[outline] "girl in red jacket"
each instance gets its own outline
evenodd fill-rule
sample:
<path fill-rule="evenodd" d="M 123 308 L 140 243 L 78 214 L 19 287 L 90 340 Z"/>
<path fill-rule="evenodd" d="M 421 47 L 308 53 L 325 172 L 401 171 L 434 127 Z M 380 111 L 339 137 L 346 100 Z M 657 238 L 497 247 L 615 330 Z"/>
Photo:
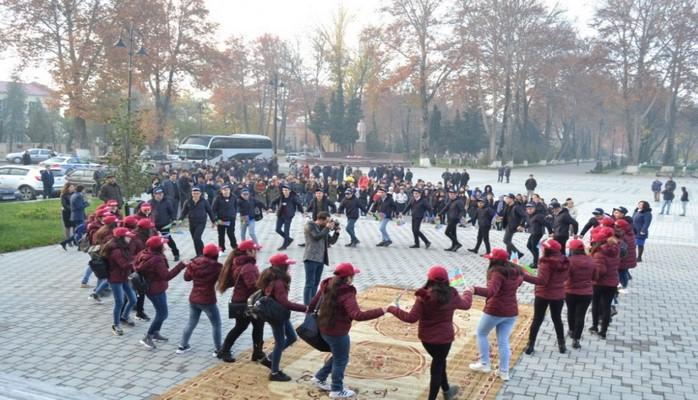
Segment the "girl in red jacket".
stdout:
<path fill-rule="evenodd" d="M 546 312 L 549 307 L 557 338 L 559 351 L 564 354 L 566 350 L 563 322 L 561 316 L 565 296 L 564 285 L 569 273 L 569 263 L 567 259 L 561 252 L 562 247 L 560 243 L 552 238 L 542 243 L 543 251 L 543 256 L 539 259 L 537 276 L 525 275 L 525 281 L 535 284 L 534 315 L 529 331 L 529 338 L 525 353 L 529 355 L 533 354 L 538 331 L 545 317 Z"/>
<path fill-rule="evenodd" d="M 428 272 L 428 279 L 425 285 L 415 293 L 416 301 L 409 313 L 391 305 L 387 311 L 391 313 L 404 322 L 413 323 L 419 321 L 418 336 L 425 348 L 432 358 L 428 400 L 436 400 L 439 390 L 443 390 L 445 400 L 454 399 L 460 387 L 453 385 L 449 386 L 446 372 L 448 354 L 454 340 L 453 315 L 456 309 L 469 310 L 472 304 L 472 291 L 466 289 L 461 298 L 456 289 L 449 286 L 448 273 L 444 267 L 438 266 L 432 266 Z"/>
<path fill-rule="evenodd" d="M 135 270 L 141 274 L 149 284 L 146 295 L 153 305 L 156 313 L 146 334 L 140 342 L 147 348 L 152 349 L 156 348 L 155 341 L 165 342 L 169 339 L 160 335 L 160 330 L 164 321 L 168 316 L 168 312 L 166 292 L 168 288 L 168 282 L 175 277 L 187 266 L 181 262 L 174 267 L 170 271 L 167 260 L 163 252 L 163 246 L 168 240 L 159 236 L 153 236 L 146 241 L 146 249 L 136 256 Z"/>
<path fill-rule="evenodd" d="M 480 357 L 478 362 L 469 365 L 470 369 L 482 373 L 491 373 L 488 336 L 489 332 L 496 328 L 499 353 L 499 377 L 506 382 L 510 379 L 509 370 L 510 352 L 509 339 L 518 314 L 517 290 L 524 280 L 524 274 L 519 267 L 509 262 L 509 254 L 505 249 L 496 248 L 483 257 L 490 259 L 490 263 L 487 273 L 487 287 L 474 287 L 474 294 L 487 298 L 483 314 L 478 324 L 476 332 Z"/>
<path fill-rule="evenodd" d="M 230 287 L 234 287 L 231 302 L 246 305 L 248 297 L 257 290 L 256 283 L 260 275 L 256 260 L 256 256 L 261 247 L 252 240 L 243 240 L 225 261 L 218 280 L 217 288 L 220 293 L 224 292 Z M 234 362 L 235 358 L 230 353 L 232 347 L 240 335 L 252 324 L 253 353 L 251 358 L 252 362 L 257 362 L 271 369 L 271 362 L 263 351 L 263 342 L 264 320 L 251 318 L 247 313 L 235 319 L 235 325 L 227 335 L 217 356 L 225 362 Z"/>
<path fill-rule="evenodd" d="M 202 311 L 206 314 L 211 324 L 215 349 L 214 356 L 216 356 L 221 347 L 221 320 L 215 292 L 215 288 L 222 266 L 218 261 L 219 249 L 217 245 L 209 243 L 203 249 L 203 255 L 196 258 L 187 263 L 184 275 L 184 281 L 194 281 L 189 298 L 190 311 L 188 323 L 183 332 L 182 339 L 176 353 L 181 354 L 191 350 L 189 343 L 191 336 L 199 321 Z"/>
<path fill-rule="evenodd" d="M 567 307 L 567 316 L 569 332 L 569 336 L 573 339 L 573 348 L 578 349 L 582 348 L 579 342 L 584 326 L 585 316 L 592 299 L 593 287 L 592 281 L 595 270 L 595 265 L 592 258 L 585 253 L 585 246 L 583 240 L 573 240 L 567 243 L 571 254 L 568 258 L 570 265 L 569 276 L 565 284 L 565 299 Z"/>
<path fill-rule="evenodd" d="M 154 225 L 150 219 L 142 219 L 136 222 L 136 228 L 132 230 L 135 235 L 131 241 L 131 247 L 134 258 L 142 251 L 146 248 L 145 244 L 148 239 L 154 235 Z M 150 317 L 144 312 L 144 308 L 145 292 L 137 292 L 137 300 L 135 309 L 136 313 L 136 319 L 143 321 L 150 321 Z"/>
<path fill-rule="evenodd" d="M 288 294 L 290 286 L 291 278 L 288 272 L 289 265 L 296 264 L 295 260 L 289 259 L 287 255 L 282 253 L 278 253 L 270 257 L 269 262 L 271 266 L 263 271 L 256 284 L 257 288 L 263 290 L 264 294 L 270 297 L 289 310 L 300 312 L 306 312 L 307 308 L 305 305 L 289 301 Z M 289 318 L 283 322 L 279 324 L 271 324 L 273 334 L 275 342 L 271 360 L 272 365 L 269 377 L 269 381 L 288 382 L 291 378 L 280 370 L 280 362 L 283 351 L 290 346 L 298 339 Z"/>
<path fill-rule="evenodd" d="M 130 318 L 130 312 L 136 302 L 136 297 L 128 281 L 128 277 L 133 269 L 133 256 L 129 248 L 129 243 L 133 235 L 127 228 L 120 227 L 113 230 L 113 238 L 106 243 L 100 250 L 102 257 L 106 258 L 110 267 L 107 280 L 111 288 L 114 299 L 112 331 L 114 335 L 120 336 L 124 334 L 121 326 L 121 321 L 130 326 L 136 325 Z M 122 307 L 124 299 L 125 295 L 128 302 L 122 313 Z"/>
<path fill-rule="evenodd" d="M 596 229 L 592 234 L 592 245 L 591 254 L 596 268 L 594 276 L 594 282 L 592 304 L 592 326 L 589 330 L 591 334 L 598 334 L 602 339 L 606 338 L 607 329 L 610 323 L 611 315 L 611 308 L 613 299 L 616 294 L 619 281 L 618 276 L 618 268 L 620 264 L 620 250 L 612 228 L 605 227 L 600 229 Z M 598 327 L 600 322 L 601 326 L 599 331 Z"/>
<path fill-rule="evenodd" d="M 307 309 L 314 310 L 322 297 L 322 302 L 319 307 L 318 318 L 318 324 L 322 338 L 327 342 L 331 350 L 332 355 L 310 381 L 323 390 L 330 391 L 329 398 L 349 398 L 354 396 L 355 392 L 349 389 L 345 389 L 343 385 L 344 372 L 349 360 L 350 341 L 349 332 L 353 321 L 368 321 L 382 316 L 386 311 L 382 308 L 378 308 L 362 312 L 356 301 L 356 290 L 353 284 L 354 276 L 361 271 L 349 263 L 340 263 L 335 269 L 333 277 L 325 279 L 321 284 L 320 289 L 311 301 Z M 326 380 L 331 373 L 332 385 L 327 384 Z"/>

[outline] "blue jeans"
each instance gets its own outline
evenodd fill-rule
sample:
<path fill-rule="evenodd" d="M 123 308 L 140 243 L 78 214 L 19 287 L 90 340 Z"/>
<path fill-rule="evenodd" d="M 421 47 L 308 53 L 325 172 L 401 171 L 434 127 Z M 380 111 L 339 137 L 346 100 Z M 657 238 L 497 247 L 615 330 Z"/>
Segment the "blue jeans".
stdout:
<path fill-rule="evenodd" d="M 324 263 L 308 260 L 304 260 L 305 274 L 305 283 L 303 297 L 303 301 L 305 305 L 309 304 L 312 299 L 315 295 L 317 291 L 321 278 L 324 267 Z"/>
<path fill-rule="evenodd" d="M 331 391 L 342 391 L 344 374 L 346 367 L 349 361 L 350 347 L 350 337 L 348 334 L 340 336 L 332 336 L 321 333 L 322 338 L 327 342 L 330 347 L 332 355 L 325 363 L 323 367 L 318 370 L 315 376 L 319 381 L 324 382 L 331 373 L 332 382 L 331 387 Z"/>
<path fill-rule="evenodd" d="M 221 347 L 221 320 L 219 310 L 216 304 L 210 304 L 206 305 L 190 303 L 189 321 L 184 330 L 181 342 L 181 347 L 187 347 L 192 334 L 198 323 L 202 311 L 206 314 L 212 326 L 212 330 L 214 345 L 217 352 Z"/>
<path fill-rule="evenodd" d="M 389 234 L 388 236 L 387 227 L 388 223 L 389 224 L 390 220 L 391 219 L 385 218 L 384 219 L 380 221 L 379 230 L 381 234 L 383 242 L 391 240 Z"/>
<path fill-rule="evenodd" d="M 109 282 L 104 278 L 100 279 L 98 279 L 97 284 L 94 290 L 94 293 L 98 294 L 108 287 L 109 286 Z"/>
<path fill-rule="evenodd" d="M 348 219 L 347 225 L 346 228 L 346 232 L 350 235 L 350 239 L 352 243 L 354 243 L 358 241 L 358 240 L 355 235 L 355 224 L 357 220 L 355 219 Z"/>
<path fill-rule="evenodd" d="M 149 328 L 147 332 L 148 335 L 152 335 L 157 332 L 159 332 L 162 326 L 163 322 L 167 319 L 168 315 L 168 310 L 166 292 L 160 293 L 155 295 L 147 294 L 146 295 L 151 302 L 154 308 L 156 313 Z"/>
<path fill-rule="evenodd" d="M 281 218 L 277 218 L 276 225 L 276 233 L 284 238 L 283 246 L 287 246 L 290 242 L 290 228 L 292 219 Z"/>
<path fill-rule="evenodd" d="M 629 280 L 630 274 L 628 269 L 620 269 L 622 270 L 618 270 L 619 280 L 619 281 L 623 288 L 627 288 Z"/>
<path fill-rule="evenodd" d="M 672 200 L 664 200 L 664 202 L 663 202 L 660 214 L 665 214 L 665 208 L 666 210 L 666 214 L 669 215 L 672 202 Z"/>
<path fill-rule="evenodd" d="M 246 235 L 249 228 L 249 233 L 252 240 L 258 245 L 258 241 L 256 236 L 255 227 L 255 222 L 256 222 L 253 217 L 249 217 L 247 224 L 243 222 L 241 225 L 241 236 L 243 241 L 246 240 Z"/>
<path fill-rule="evenodd" d="M 274 373 L 281 371 L 279 367 L 283 351 L 294 343 L 297 339 L 296 333 L 289 319 L 278 325 L 271 325 L 272 330 L 275 343 L 273 348 L 271 360 L 272 364 L 271 372 Z"/>
<path fill-rule="evenodd" d="M 517 316 L 509 317 L 501 317 L 493 316 L 483 313 L 476 329 L 477 338 L 480 355 L 480 362 L 486 365 L 490 364 L 488 335 L 491 330 L 496 328 L 497 342 L 498 340 L 500 372 L 509 372 L 510 352 L 509 340 Z"/>
<path fill-rule="evenodd" d="M 82 284 L 87 284 L 91 275 L 92 275 L 92 270 L 89 265 L 88 265 L 85 270 L 83 277 L 81 281 Z"/>
<path fill-rule="evenodd" d="M 120 326 L 120 318 L 129 319 L 130 313 L 136 302 L 136 296 L 129 283 L 110 283 L 114 299 L 113 320 L 113 325 Z M 121 311 L 123 306 L 124 296 L 126 296 L 128 302 L 122 313 Z"/>

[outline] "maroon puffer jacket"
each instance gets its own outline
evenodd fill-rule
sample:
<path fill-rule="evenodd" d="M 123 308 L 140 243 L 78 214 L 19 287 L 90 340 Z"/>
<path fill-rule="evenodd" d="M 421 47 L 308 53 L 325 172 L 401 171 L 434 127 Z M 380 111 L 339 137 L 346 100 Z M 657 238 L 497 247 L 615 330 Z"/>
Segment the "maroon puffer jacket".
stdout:
<path fill-rule="evenodd" d="M 541 298 L 549 300 L 561 300 L 565 298 L 565 283 L 569 274 L 569 263 L 568 258 L 558 252 L 546 257 L 540 257 L 538 265 L 538 275 L 525 280 L 530 283 L 535 283 L 535 296 Z"/>
<path fill-rule="evenodd" d="M 381 308 L 364 311 L 361 310 L 356 300 L 356 288 L 352 285 L 344 284 L 337 288 L 337 297 L 335 307 L 335 313 L 331 326 L 320 326 L 320 332 L 332 336 L 342 336 L 348 334 L 351 328 L 353 320 L 358 321 L 365 321 L 377 318 L 385 314 Z M 313 310 L 320 298 L 326 292 L 329 282 L 334 278 L 330 277 L 321 282 L 320 289 L 311 302 L 308 307 L 309 310 Z"/>
<path fill-rule="evenodd" d="M 619 282 L 618 273 L 618 268 L 620 264 L 620 252 L 618 244 L 615 242 L 611 242 L 614 238 L 610 238 L 608 242 L 597 248 L 592 254 L 596 269 L 594 276 L 594 285 L 597 286 L 611 287 L 616 288 Z"/>
<path fill-rule="evenodd" d="M 487 298 L 484 310 L 489 316 L 510 317 L 518 315 L 517 290 L 524 280 L 523 273 L 518 269 L 500 267 L 496 267 L 488 272 L 487 287 L 475 287 L 475 294 Z"/>
<path fill-rule="evenodd" d="M 636 239 L 631 225 L 627 230 L 624 230 L 623 235 L 620 239 L 624 241 L 627 247 L 627 252 L 625 256 L 620 261 L 619 269 L 623 270 L 628 269 L 635 268 L 637 265 L 637 252 L 635 239 Z"/>
<path fill-rule="evenodd" d="M 268 296 L 269 296 L 275 300 L 281 305 L 287 309 L 291 311 L 306 312 L 307 308 L 305 305 L 297 303 L 292 302 L 288 300 L 288 288 L 283 280 L 279 279 L 272 280 L 265 288 L 263 293 Z"/>
<path fill-rule="evenodd" d="M 109 275 L 107 279 L 109 283 L 126 283 L 131 272 L 133 272 L 133 257 L 130 249 L 125 251 L 124 251 L 116 245 L 114 241 L 110 241 L 105 245 L 106 249 L 101 252 L 105 254 L 109 264 Z"/>
<path fill-rule="evenodd" d="M 215 292 L 215 285 L 218 279 L 222 266 L 217 260 L 204 256 L 199 256 L 186 265 L 184 276 L 184 281 L 193 281 L 193 286 L 189 298 L 190 303 L 205 305 L 216 304 L 217 300 Z"/>
<path fill-rule="evenodd" d="M 451 288 L 451 301 L 446 304 L 440 304 L 435 296 L 432 296 L 430 289 L 421 288 L 415 293 L 416 301 L 409 313 L 394 306 L 389 306 L 388 311 L 404 322 L 413 323 L 419 320 L 418 333 L 419 339 L 423 342 L 433 344 L 445 344 L 453 342 L 455 335 L 453 327 L 453 315 L 456 309 L 466 310 L 470 309 L 472 302 L 472 292 L 464 292 L 461 298 L 455 288 Z"/>
<path fill-rule="evenodd" d="M 235 258 L 233 261 L 234 267 L 232 270 L 232 276 L 234 287 L 231 302 L 238 303 L 246 302 L 249 296 L 257 291 L 256 282 L 260 275 L 260 273 L 254 257 L 244 255 Z"/>
<path fill-rule="evenodd" d="M 565 290 L 567 294 L 580 295 L 593 295 L 593 277 L 596 269 L 594 261 L 590 256 L 583 254 L 581 255 L 573 255 L 568 258 L 570 265 L 569 276 L 565 284 Z"/>
<path fill-rule="evenodd" d="M 162 249 L 156 250 L 147 248 L 137 255 L 135 263 L 135 270 L 142 274 L 144 278 L 148 281 L 149 285 L 147 294 L 154 295 L 160 294 L 166 291 L 168 287 L 168 281 L 177 276 L 186 266 L 183 262 L 178 263 L 174 268 L 170 270 L 166 258 L 162 252 Z"/>

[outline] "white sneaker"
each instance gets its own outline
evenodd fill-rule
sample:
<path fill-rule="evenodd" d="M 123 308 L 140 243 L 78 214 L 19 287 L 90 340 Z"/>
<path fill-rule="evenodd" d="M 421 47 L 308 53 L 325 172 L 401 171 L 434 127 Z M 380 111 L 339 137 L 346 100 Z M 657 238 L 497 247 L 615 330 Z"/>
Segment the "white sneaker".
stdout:
<path fill-rule="evenodd" d="M 474 371 L 482 373 L 490 373 L 491 369 L 489 365 L 483 364 L 480 362 L 475 363 L 469 364 L 469 368 Z"/>
<path fill-rule="evenodd" d="M 619 290 L 618 288 L 618 293 L 621 294 L 627 294 L 629 290 L 628 288 L 620 288 Z"/>
<path fill-rule="evenodd" d="M 314 377 L 310 380 L 315 386 L 324 391 L 331 391 L 331 385 L 329 384 L 325 381 L 320 381 L 318 378 Z"/>
<path fill-rule="evenodd" d="M 506 381 L 505 382 L 510 380 L 510 375 L 508 372 L 504 372 L 498 371 L 498 375 L 502 381 Z"/>
<path fill-rule="evenodd" d="M 330 392 L 329 397 L 334 399 L 337 398 L 341 399 L 342 398 L 349 398 L 354 397 L 356 393 L 353 391 L 349 389 L 345 389 L 341 391 L 334 391 Z"/>

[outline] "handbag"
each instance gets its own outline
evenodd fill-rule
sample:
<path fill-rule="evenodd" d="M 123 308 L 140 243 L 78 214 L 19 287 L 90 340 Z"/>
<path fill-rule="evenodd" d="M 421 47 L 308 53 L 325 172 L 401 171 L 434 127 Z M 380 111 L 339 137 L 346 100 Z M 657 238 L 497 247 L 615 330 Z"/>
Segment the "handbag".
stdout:
<path fill-rule="evenodd" d="M 247 313 L 248 307 L 247 303 L 242 303 L 228 302 L 228 313 L 229 319 L 235 319 L 244 317 Z"/>
<path fill-rule="evenodd" d="M 278 325 L 284 322 L 290 318 L 290 311 L 277 302 L 277 301 L 269 296 L 264 295 L 263 290 L 260 289 L 249 297 L 247 302 L 250 315 L 257 319 L 260 319 L 273 325 Z"/>
<path fill-rule="evenodd" d="M 263 219 L 263 213 L 261 209 L 262 208 L 256 207 L 254 209 L 254 219 L 255 221 L 259 221 Z"/>
<path fill-rule="evenodd" d="M 128 278 L 131 285 L 137 292 L 142 293 L 146 293 L 149 287 L 149 283 L 141 273 L 137 272 L 132 272 Z"/>
<path fill-rule="evenodd" d="M 89 254 L 91 258 L 88 263 L 93 272 L 98 279 L 106 279 L 108 276 L 109 265 L 107 259 L 103 257 L 97 252 L 93 252 Z"/>
<path fill-rule="evenodd" d="M 328 344 L 320 334 L 319 326 L 317 321 L 318 315 L 318 311 L 322 303 L 324 296 L 323 294 L 318 302 L 313 312 L 306 314 L 303 323 L 296 328 L 296 332 L 300 338 L 312 347 L 321 352 L 330 352 L 331 350 Z"/>

